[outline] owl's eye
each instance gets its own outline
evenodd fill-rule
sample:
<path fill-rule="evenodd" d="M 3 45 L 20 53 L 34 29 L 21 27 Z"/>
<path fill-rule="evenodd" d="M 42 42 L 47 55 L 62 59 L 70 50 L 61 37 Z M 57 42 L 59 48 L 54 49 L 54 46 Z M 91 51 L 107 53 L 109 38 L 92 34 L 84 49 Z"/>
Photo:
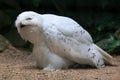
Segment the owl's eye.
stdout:
<path fill-rule="evenodd" d="M 26 18 L 26 20 L 32 20 L 32 18 Z"/>

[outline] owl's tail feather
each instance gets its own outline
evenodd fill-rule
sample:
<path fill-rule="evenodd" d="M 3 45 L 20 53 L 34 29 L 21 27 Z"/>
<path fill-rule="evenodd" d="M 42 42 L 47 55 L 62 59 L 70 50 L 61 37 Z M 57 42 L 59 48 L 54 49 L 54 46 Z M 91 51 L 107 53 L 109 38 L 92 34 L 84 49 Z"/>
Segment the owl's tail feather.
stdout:
<path fill-rule="evenodd" d="M 113 63 L 113 57 L 106 52 L 95 44 L 94 45 L 94 46 L 96 49 L 97 50 L 100 52 L 103 57 L 103 59 L 104 59 L 106 64 L 113 65 L 112 61 Z"/>

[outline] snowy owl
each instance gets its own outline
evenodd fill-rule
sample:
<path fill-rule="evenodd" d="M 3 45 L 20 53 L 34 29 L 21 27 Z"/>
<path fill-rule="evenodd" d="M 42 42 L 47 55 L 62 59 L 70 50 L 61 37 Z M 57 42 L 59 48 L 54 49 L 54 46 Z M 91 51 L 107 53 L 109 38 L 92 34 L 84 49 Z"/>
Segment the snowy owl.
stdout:
<path fill-rule="evenodd" d="M 110 56 L 110 55 L 95 44 L 94 44 L 92 39 L 89 33 L 83 28 L 75 21 L 72 19 L 67 17 L 50 14 L 39 14 L 35 12 L 31 11 L 25 11 L 18 15 L 18 16 L 15 22 L 15 25 L 18 31 L 18 32 L 24 40 L 26 40 L 30 42 L 34 45 L 33 50 L 33 55 L 35 56 L 36 62 L 37 67 L 41 68 L 44 70 L 53 70 L 67 68 L 70 66 L 75 64 L 76 63 L 80 64 L 85 65 L 85 64 L 97 67 L 97 68 L 101 68 L 105 66 L 105 64 L 103 63 L 111 64 L 112 56 Z"/>

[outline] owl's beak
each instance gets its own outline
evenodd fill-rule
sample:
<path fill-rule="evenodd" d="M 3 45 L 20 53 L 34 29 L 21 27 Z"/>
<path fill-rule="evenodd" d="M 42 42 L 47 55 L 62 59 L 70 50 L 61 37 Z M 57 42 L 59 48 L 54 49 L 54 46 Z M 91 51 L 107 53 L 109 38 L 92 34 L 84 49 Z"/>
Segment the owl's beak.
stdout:
<path fill-rule="evenodd" d="M 20 28 L 22 28 L 26 26 L 27 25 L 25 25 L 21 23 L 20 24 Z"/>

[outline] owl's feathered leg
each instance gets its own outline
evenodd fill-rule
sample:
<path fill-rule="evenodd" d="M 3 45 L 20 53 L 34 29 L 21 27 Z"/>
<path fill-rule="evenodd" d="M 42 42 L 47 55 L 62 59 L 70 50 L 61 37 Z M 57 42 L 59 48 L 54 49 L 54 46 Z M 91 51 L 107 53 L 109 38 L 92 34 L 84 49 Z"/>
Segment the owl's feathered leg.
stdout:
<path fill-rule="evenodd" d="M 34 55 L 36 59 L 37 64 L 35 65 L 39 68 L 43 68 L 43 69 L 48 71 L 51 70 L 57 70 L 55 69 L 59 70 L 57 69 L 68 68 L 70 64 L 71 65 L 75 62 L 69 61 L 69 60 L 57 55 L 49 50 L 49 48 L 46 48 L 48 47 L 44 44 L 46 43 L 42 43 L 34 45 L 33 52 Z"/>
<path fill-rule="evenodd" d="M 93 66 L 94 64 L 97 68 L 101 68 L 105 66 L 104 63 L 104 59 L 105 61 L 105 63 L 113 64 L 111 62 L 112 58 L 113 57 L 108 54 L 103 50 L 96 45 L 94 44 L 92 44 L 88 50 L 89 52 L 90 57 L 93 63 Z"/>

